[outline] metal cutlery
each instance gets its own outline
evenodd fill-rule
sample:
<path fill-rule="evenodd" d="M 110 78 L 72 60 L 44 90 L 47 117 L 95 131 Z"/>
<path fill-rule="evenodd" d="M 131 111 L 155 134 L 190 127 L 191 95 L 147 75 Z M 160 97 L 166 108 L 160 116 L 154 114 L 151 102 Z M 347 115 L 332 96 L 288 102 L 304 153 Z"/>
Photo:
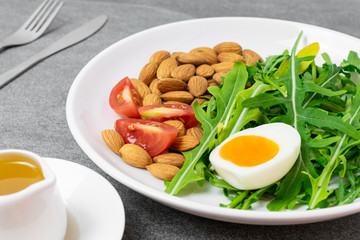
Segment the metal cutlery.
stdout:
<path fill-rule="evenodd" d="M 76 29 L 66 35 L 43 50 L 39 52 L 27 60 L 20 64 L 14 68 L 0 75 L 0 88 L 4 87 L 7 84 L 21 74 L 36 64 L 48 57 L 79 42 L 89 37 L 95 33 L 106 23 L 107 19 L 106 15 L 101 15 L 87 23 Z"/>
<path fill-rule="evenodd" d="M 45 31 L 53 20 L 59 11 L 63 4 L 64 3 L 57 0 L 45 0 L 32 14 L 20 28 L 12 34 L 2 41 L 0 41 L 0 53 L 4 49 L 11 46 L 23 45 L 31 42 L 35 40 L 41 36 Z"/>

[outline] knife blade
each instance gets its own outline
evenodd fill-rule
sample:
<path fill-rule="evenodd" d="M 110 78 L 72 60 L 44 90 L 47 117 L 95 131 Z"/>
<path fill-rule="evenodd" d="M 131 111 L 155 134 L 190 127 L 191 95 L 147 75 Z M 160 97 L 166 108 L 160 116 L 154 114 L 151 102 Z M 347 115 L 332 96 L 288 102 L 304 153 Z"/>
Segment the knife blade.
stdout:
<path fill-rule="evenodd" d="M 28 59 L 12 69 L 0 75 L 0 89 L 30 68 L 50 56 L 56 53 L 80 42 L 86 39 L 94 34 L 103 27 L 107 20 L 107 16 L 103 15 L 99 16 L 67 34 L 63 37 L 49 46 Z"/>

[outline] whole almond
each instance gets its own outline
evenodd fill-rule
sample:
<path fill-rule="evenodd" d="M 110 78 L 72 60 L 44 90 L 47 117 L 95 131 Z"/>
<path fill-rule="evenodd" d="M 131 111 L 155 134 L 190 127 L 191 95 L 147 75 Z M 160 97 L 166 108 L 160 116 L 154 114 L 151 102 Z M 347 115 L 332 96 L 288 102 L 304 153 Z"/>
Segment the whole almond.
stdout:
<path fill-rule="evenodd" d="M 153 164 L 146 166 L 147 170 L 154 176 L 163 180 L 166 180 L 170 181 L 177 173 L 180 169 L 177 167 L 172 165 L 159 163 L 153 163 Z"/>
<path fill-rule="evenodd" d="M 263 61 L 261 57 L 255 52 L 251 50 L 247 49 L 245 49 L 242 54 L 243 54 L 244 60 L 243 60 L 246 65 L 250 65 L 251 66 L 255 65 L 255 64 L 258 60 Z"/>
<path fill-rule="evenodd" d="M 181 65 L 172 70 L 171 75 L 174 78 L 182 80 L 185 82 L 187 82 L 191 77 L 195 75 L 195 69 L 196 69 L 194 65 L 192 64 L 185 64 Z"/>
<path fill-rule="evenodd" d="M 191 106 L 193 106 L 194 102 L 197 101 L 200 105 L 204 103 L 205 102 L 210 101 L 208 99 L 202 98 L 196 98 L 192 101 Z"/>
<path fill-rule="evenodd" d="M 139 75 L 138 80 L 142 81 L 143 82 L 147 85 L 149 85 L 152 80 L 155 76 L 157 71 L 158 65 L 157 63 L 153 63 L 149 62 L 151 63 L 147 63 L 142 69 Z"/>
<path fill-rule="evenodd" d="M 193 137 L 197 138 L 199 142 L 200 142 L 203 136 L 203 130 L 201 130 L 201 129 L 197 127 L 195 127 L 187 129 L 186 134 L 187 135 L 193 136 Z"/>
<path fill-rule="evenodd" d="M 215 71 L 211 66 L 207 64 L 205 64 L 198 66 L 196 69 L 196 75 L 202 76 L 202 77 L 206 78 L 210 77 L 214 75 Z"/>
<path fill-rule="evenodd" d="M 187 88 L 187 84 L 183 81 L 179 79 L 171 78 L 164 78 L 158 82 L 158 86 L 157 87 L 159 91 L 164 93 L 165 92 L 173 91 L 186 90 Z"/>
<path fill-rule="evenodd" d="M 213 79 L 211 79 L 207 81 L 208 83 L 208 87 L 213 86 L 218 86 L 217 82 Z"/>
<path fill-rule="evenodd" d="M 154 163 L 161 163 L 166 164 L 173 165 L 180 168 L 183 164 L 185 161 L 185 156 L 179 153 L 167 152 L 168 153 L 163 153 L 154 157 L 153 159 Z"/>
<path fill-rule="evenodd" d="M 220 62 L 222 63 L 214 64 L 211 66 L 214 68 L 215 72 L 225 72 L 225 73 L 229 72 L 232 68 L 234 64 L 233 62 Z"/>
<path fill-rule="evenodd" d="M 174 141 L 170 147 L 179 151 L 187 151 L 192 149 L 196 147 L 199 143 L 198 139 L 196 137 L 190 135 L 186 135 L 178 137 L 174 140 Z"/>
<path fill-rule="evenodd" d="M 162 50 L 160 51 L 158 51 L 153 54 L 150 58 L 149 62 L 153 62 L 154 63 L 159 64 L 166 59 L 170 57 L 170 53 L 168 51 Z"/>
<path fill-rule="evenodd" d="M 155 94 L 160 96 L 161 94 L 160 90 L 158 88 L 158 84 L 160 80 L 156 78 L 152 80 L 149 86 L 149 88 L 151 91 L 151 93 Z"/>
<path fill-rule="evenodd" d="M 204 77 L 200 76 L 194 76 L 189 80 L 188 85 L 189 91 L 193 96 L 197 97 L 205 93 L 206 91 L 208 86 L 208 82 L 207 81 Z"/>
<path fill-rule="evenodd" d="M 121 135 L 115 130 L 112 129 L 102 130 L 101 134 L 104 141 L 111 150 L 117 154 L 119 154 L 119 152 L 120 148 L 124 145 L 124 141 Z"/>
<path fill-rule="evenodd" d="M 193 49 L 188 53 L 190 53 L 195 54 L 199 52 L 206 52 L 211 53 L 211 54 L 216 56 L 217 55 L 216 51 L 212 48 L 208 47 L 198 47 Z"/>
<path fill-rule="evenodd" d="M 219 72 L 215 73 L 212 77 L 212 78 L 216 83 L 220 85 L 220 84 L 224 83 L 222 81 L 222 78 L 226 76 L 226 73 L 224 72 Z"/>
<path fill-rule="evenodd" d="M 138 80 L 134 78 L 132 78 L 130 79 L 135 88 L 138 92 L 142 100 L 145 96 L 151 93 L 151 92 L 148 86 L 142 81 Z"/>
<path fill-rule="evenodd" d="M 186 91 L 172 91 L 164 93 L 160 97 L 165 101 L 176 101 L 183 102 L 188 104 L 191 103 L 194 98 L 192 94 Z"/>
<path fill-rule="evenodd" d="M 173 58 L 175 58 L 180 55 L 185 54 L 187 53 L 183 52 L 173 52 L 170 57 Z"/>
<path fill-rule="evenodd" d="M 221 63 L 222 62 L 232 62 L 243 61 L 244 59 L 244 57 L 239 54 L 231 52 L 223 52 L 218 55 L 218 58 Z"/>
<path fill-rule="evenodd" d="M 159 68 L 158 66 L 157 72 L 156 74 L 158 79 L 169 78 L 171 77 L 171 73 L 173 69 L 174 69 L 178 66 L 178 62 L 173 58 L 168 58 L 166 59 L 160 63 Z"/>
<path fill-rule="evenodd" d="M 137 145 L 133 144 L 126 144 L 121 147 L 121 148 L 119 152 L 120 157 L 128 164 L 135 167 L 141 168 L 145 168 L 145 167 L 153 162 L 151 157 L 150 156 L 144 149 Z"/>
<path fill-rule="evenodd" d="M 217 57 L 216 53 L 214 54 L 208 51 L 199 50 L 192 53 L 193 54 L 198 55 L 206 59 L 207 62 L 205 63 L 212 65 L 210 64 L 214 64 L 219 62 Z"/>
<path fill-rule="evenodd" d="M 175 58 L 179 63 L 184 64 L 188 64 L 199 65 L 207 63 L 207 60 L 203 57 L 198 55 L 187 53 L 186 54 L 182 54 L 175 57 L 177 58 Z"/>
<path fill-rule="evenodd" d="M 214 45 L 214 50 L 219 54 L 223 52 L 231 52 L 239 54 L 243 53 L 242 52 L 242 48 L 238 43 L 232 42 L 224 42 L 220 43 L 215 46 Z"/>
<path fill-rule="evenodd" d="M 153 93 L 146 95 L 144 98 L 142 102 L 143 106 L 158 104 L 162 104 L 162 100 L 159 95 L 155 94 L 151 94 Z"/>
<path fill-rule="evenodd" d="M 186 134 L 186 130 L 183 122 L 179 120 L 169 120 L 162 122 L 168 125 L 173 126 L 177 128 L 178 132 L 177 137 L 182 136 Z"/>

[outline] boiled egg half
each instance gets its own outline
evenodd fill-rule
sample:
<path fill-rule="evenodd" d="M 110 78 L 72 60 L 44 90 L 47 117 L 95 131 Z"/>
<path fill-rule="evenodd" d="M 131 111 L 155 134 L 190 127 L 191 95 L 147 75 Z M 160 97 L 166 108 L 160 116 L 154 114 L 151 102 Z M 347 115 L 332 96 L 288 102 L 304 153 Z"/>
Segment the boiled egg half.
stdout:
<path fill-rule="evenodd" d="M 283 123 L 269 123 L 254 128 L 250 128 L 231 135 L 212 151 L 210 155 L 210 161 L 213 167 L 219 175 L 227 182 L 234 187 L 243 190 L 249 190 L 258 189 L 269 185 L 279 180 L 287 174 L 294 164 L 299 155 L 301 143 L 301 138 L 297 130 L 291 126 Z"/>

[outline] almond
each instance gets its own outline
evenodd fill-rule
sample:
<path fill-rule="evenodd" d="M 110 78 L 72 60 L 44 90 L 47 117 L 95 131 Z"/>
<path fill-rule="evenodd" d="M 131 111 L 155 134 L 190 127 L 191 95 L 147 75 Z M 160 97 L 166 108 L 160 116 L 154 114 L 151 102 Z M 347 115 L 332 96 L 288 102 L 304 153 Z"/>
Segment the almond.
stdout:
<path fill-rule="evenodd" d="M 183 64 L 185 65 L 181 65 L 172 70 L 171 75 L 174 78 L 182 80 L 185 82 L 189 81 L 190 78 L 195 75 L 195 69 L 196 69 L 194 65 L 192 64 Z"/>
<path fill-rule="evenodd" d="M 186 91 L 172 91 L 165 93 L 160 96 L 164 101 L 176 101 L 183 102 L 188 104 L 192 102 L 193 98 L 194 98 L 192 94 Z"/>
<path fill-rule="evenodd" d="M 142 100 L 145 96 L 151 93 L 151 92 L 148 86 L 143 82 L 134 78 L 132 78 L 130 79 L 135 88 L 139 94 Z"/>
<path fill-rule="evenodd" d="M 161 94 L 160 90 L 158 89 L 158 85 L 159 79 L 156 78 L 152 80 L 149 86 L 149 88 L 151 91 L 151 93 L 155 94 L 160 96 Z"/>
<path fill-rule="evenodd" d="M 213 75 L 215 72 L 215 71 L 211 66 L 207 64 L 205 64 L 198 66 L 196 69 L 196 75 L 203 76 L 201 77 L 207 78 L 213 76 Z"/>
<path fill-rule="evenodd" d="M 222 62 L 232 62 L 243 61 L 244 59 L 244 57 L 239 54 L 230 52 L 223 52 L 218 55 L 218 58 L 221 63 Z"/>
<path fill-rule="evenodd" d="M 192 101 L 191 106 L 193 106 L 194 102 L 197 101 L 200 105 L 204 103 L 205 102 L 210 101 L 208 99 L 202 98 L 196 98 Z"/>
<path fill-rule="evenodd" d="M 220 85 L 220 84 L 224 83 L 222 81 L 222 78 L 226 76 L 226 73 L 224 72 L 218 72 L 214 74 L 212 78 L 216 83 Z"/>
<path fill-rule="evenodd" d="M 179 151 L 187 151 L 192 149 L 196 147 L 199 143 L 198 139 L 196 137 L 190 135 L 186 135 L 178 137 L 174 140 L 174 141 L 170 147 Z"/>
<path fill-rule="evenodd" d="M 208 87 L 213 86 L 218 86 L 217 82 L 213 79 L 211 79 L 207 81 L 208 85 Z"/>
<path fill-rule="evenodd" d="M 243 53 L 242 52 L 242 48 L 238 43 L 232 42 L 224 42 L 217 44 L 214 48 L 214 50 L 219 54 L 223 52 L 231 52 L 239 54 Z"/>
<path fill-rule="evenodd" d="M 185 54 L 187 53 L 183 52 L 173 52 L 170 57 L 173 58 L 175 58 L 180 55 Z"/>
<path fill-rule="evenodd" d="M 201 130 L 201 129 L 197 127 L 192 127 L 194 128 L 190 128 L 186 131 L 186 135 L 189 135 L 194 137 L 198 139 L 199 143 L 200 142 L 203 136 L 203 130 Z"/>
<path fill-rule="evenodd" d="M 244 60 L 243 60 L 246 65 L 250 65 L 251 66 L 255 65 L 255 64 L 258 60 L 263 61 L 261 57 L 255 52 L 251 50 L 247 49 L 245 49 L 242 54 L 243 54 Z"/>
<path fill-rule="evenodd" d="M 173 165 L 180 168 L 183 164 L 185 162 L 185 158 L 182 154 L 170 152 L 166 153 L 163 153 L 154 157 L 153 159 L 154 163 L 161 163 L 166 164 Z"/>
<path fill-rule="evenodd" d="M 102 130 L 101 134 L 104 141 L 111 150 L 117 154 L 119 154 L 119 152 L 120 148 L 124 145 L 124 141 L 121 135 L 115 130 L 112 129 Z"/>
<path fill-rule="evenodd" d="M 149 94 L 145 96 L 142 102 L 143 106 L 158 104 L 162 104 L 162 100 L 159 95 L 155 94 Z"/>
<path fill-rule="evenodd" d="M 193 49 L 188 53 L 195 54 L 199 52 L 207 52 L 215 56 L 217 55 L 216 51 L 212 48 L 208 47 L 198 47 Z"/>
<path fill-rule="evenodd" d="M 177 101 L 167 101 L 163 103 L 166 104 L 178 104 L 187 105 L 189 104 Z"/>
<path fill-rule="evenodd" d="M 186 90 L 187 88 L 187 84 L 183 81 L 179 79 L 171 78 L 165 78 L 161 80 L 160 80 L 157 87 L 159 91 L 165 93 L 163 92 L 175 91 Z"/>
<path fill-rule="evenodd" d="M 179 120 L 169 120 L 162 122 L 168 125 L 173 126 L 177 128 L 178 132 L 177 137 L 182 136 L 186 134 L 186 130 L 183 122 Z"/>
<path fill-rule="evenodd" d="M 168 58 L 161 62 L 157 70 L 157 77 L 158 79 L 169 78 L 171 77 L 171 73 L 173 69 L 174 69 L 178 66 L 178 62 L 173 58 Z"/>
<path fill-rule="evenodd" d="M 225 73 L 229 72 L 232 68 L 234 64 L 233 62 L 220 62 L 222 63 L 214 64 L 211 66 L 214 68 L 215 72 L 225 72 Z"/>
<path fill-rule="evenodd" d="M 187 53 L 186 54 L 182 54 L 175 57 L 177 58 L 175 58 L 179 63 L 184 64 L 188 64 L 199 65 L 207 63 L 207 60 L 203 57 L 198 55 Z"/>
<path fill-rule="evenodd" d="M 194 76 L 189 80 L 188 85 L 189 91 L 193 96 L 197 97 L 205 93 L 206 91 L 208 86 L 208 82 L 207 81 L 204 77 L 200 76 Z"/>
<path fill-rule="evenodd" d="M 167 180 L 170 181 L 177 173 L 180 169 L 178 167 L 171 165 L 159 163 L 153 163 L 153 164 L 146 166 L 147 170 L 154 176 L 163 180 Z"/>
<path fill-rule="evenodd" d="M 128 164 L 135 167 L 141 168 L 145 168 L 145 167 L 153 162 L 151 157 L 150 156 L 144 149 L 137 145 L 133 144 L 126 144 L 121 147 L 121 148 L 119 152 L 120 157 Z"/>
<path fill-rule="evenodd" d="M 151 81 L 155 76 L 157 71 L 158 65 L 158 64 L 149 62 L 151 63 L 147 63 L 142 69 L 139 75 L 138 80 L 142 81 L 143 82 L 147 85 L 149 85 Z"/>
<path fill-rule="evenodd" d="M 198 50 L 198 51 L 191 53 L 197 55 L 198 55 L 206 59 L 207 60 L 207 64 L 214 64 L 219 62 L 217 57 L 216 53 L 214 54 L 210 52 L 201 50 Z"/>
<path fill-rule="evenodd" d="M 170 57 L 170 53 L 168 51 L 162 50 L 160 51 L 158 51 L 153 54 L 150 58 L 149 62 L 151 62 L 155 63 L 159 65 L 161 62 Z"/>

